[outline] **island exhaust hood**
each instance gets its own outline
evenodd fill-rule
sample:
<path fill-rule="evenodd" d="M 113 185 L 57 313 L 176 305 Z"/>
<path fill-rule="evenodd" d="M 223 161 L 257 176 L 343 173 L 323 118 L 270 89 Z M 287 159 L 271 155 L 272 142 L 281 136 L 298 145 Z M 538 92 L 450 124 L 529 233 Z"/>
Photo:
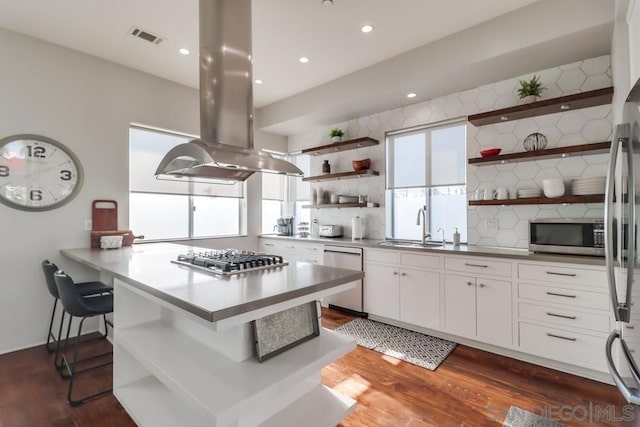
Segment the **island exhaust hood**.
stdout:
<path fill-rule="evenodd" d="M 263 172 L 299 176 L 304 173 L 290 162 L 276 158 L 265 152 L 253 149 L 253 95 L 251 43 L 251 0 L 199 0 L 199 18 L 200 114 L 201 138 L 174 147 L 164 156 L 155 173 L 157 178 L 173 179 L 184 178 L 200 178 L 229 181 L 243 181 L 256 172 Z"/>

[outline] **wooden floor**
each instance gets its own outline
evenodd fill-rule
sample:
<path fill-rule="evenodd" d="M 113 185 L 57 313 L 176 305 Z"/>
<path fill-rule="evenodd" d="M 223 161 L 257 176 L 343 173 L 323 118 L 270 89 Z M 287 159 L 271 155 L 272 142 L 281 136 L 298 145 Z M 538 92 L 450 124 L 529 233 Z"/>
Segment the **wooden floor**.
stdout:
<path fill-rule="evenodd" d="M 341 426 L 500 426 L 509 407 L 513 405 L 539 413 L 544 410 L 565 425 L 588 426 L 621 425 L 640 425 L 640 412 L 633 407 L 633 420 L 608 422 L 602 418 L 603 411 L 609 410 L 607 419 L 626 415 L 625 403 L 614 387 L 459 345 L 436 371 L 430 371 L 360 347 L 335 363 L 325 368 L 322 375 L 325 384 L 358 400 L 358 408 L 342 422 Z M 112 395 L 72 408 L 66 403 L 67 381 L 59 377 L 53 366 L 53 356 L 47 354 L 44 347 L 37 347 L 0 356 L 0 427 L 27 426 L 131 426 L 135 425 Z M 111 368 L 102 368 L 79 378 L 79 386 L 89 391 L 96 391 L 101 387 L 110 385 Z M 332 329 L 352 318 L 326 309 L 323 313 L 323 326 Z M 104 339 L 85 345 L 87 351 L 97 351 L 110 346 Z M 590 407 L 593 414 L 601 413 L 600 419 L 590 422 L 586 412 Z M 583 420 L 570 419 L 572 412 Z"/>

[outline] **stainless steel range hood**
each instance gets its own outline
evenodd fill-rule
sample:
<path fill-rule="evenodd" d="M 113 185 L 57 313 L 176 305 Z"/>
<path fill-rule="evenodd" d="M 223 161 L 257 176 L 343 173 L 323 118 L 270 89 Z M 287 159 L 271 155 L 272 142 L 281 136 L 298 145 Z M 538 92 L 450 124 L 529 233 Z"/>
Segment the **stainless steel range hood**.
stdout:
<path fill-rule="evenodd" d="M 264 172 L 300 176 L 304 173 L 290 162 L 275 158 L 267 153 L 253 149 L 253 112 L 251 37 L 251 0 L 199 0 L 200 49 L 200 114 L 201 138 L 176 146 L 167 153 L 156 170 L 156 177 L 175 178 L 185 177 L 237 181 L 244 181 L 255 172 Z"/>

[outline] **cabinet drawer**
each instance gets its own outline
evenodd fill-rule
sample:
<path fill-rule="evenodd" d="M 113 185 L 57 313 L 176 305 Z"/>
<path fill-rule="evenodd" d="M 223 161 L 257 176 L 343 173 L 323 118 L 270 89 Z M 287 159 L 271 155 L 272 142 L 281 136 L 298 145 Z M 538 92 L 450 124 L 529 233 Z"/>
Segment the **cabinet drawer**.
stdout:
<path fill-rule="evenodd" d="M 607 310 L 610 305 L 608 294 L 586 291 L 536 285 L 519 283 L 518 288 L 518 294 L 520 298 L 530 299 L 539 301 L 556 303 L 571 306 Z"/>
<path fill-rule="evenodd" d="M 607 370 L 605 359 L 605 349 L 606 336 L 597 336 L 565 331 L 561 329 L 551 328 L 543 326 L 519 322 L 520 349 L 531 354 L 587 368 L 603 371 Z"/>
<path fill-rule="evenodd" d="M 640 346 L 640 319 L 631 319 L 630 323 L 622 325 L 622 330 L 625 340 L 633 342 L 638 343 L 637 346 Z"/>
<path fill-rule="evenodd" d="M 365 262 L 379 263 L 390 264 L 398 264 L 400 259 L 398 251 L 390 249 L 388 250 L 379 250 L 365 249 L 364 253 L 365 255 Z"/>
<path fill-rule="evenodd" d="M 520 302 L 518 306 L 519 317 L 522 318 L 537 321 L 542 321 L 556 324 L 606 333 L 610 330 L 609 316 L 602 314 L 580 312 L 571 309 L 559 308 L 538 305 Z"/>
<path fill-rule="evenodd" d="M 440 269 L 440 256 L 419 254 L 415 253 L 403 252 L 400 255 L 400 264 L 404 266 L 409 266 L 414 267 L 436 269 Z"/>
<path fill-rule="evenodd" d="M 472 258 L 450 257 L 445 257 L 445 270 L 458 271 L 473 274 L 473 275 L 480 274 L 499 276 L 510 277 L 512 273 L 512 266 L 510 262 L 497 261 L 484 258 Z"/>
<path fill-rule="evenodd" d="M 522 264 L 518 264 L 518 277 L 522 279 L 527 279 L 548 282 L 580 285 L 607 289 L 608 285 L 606 274 L 604 268 L 600 270 L 568 267 Z"/>

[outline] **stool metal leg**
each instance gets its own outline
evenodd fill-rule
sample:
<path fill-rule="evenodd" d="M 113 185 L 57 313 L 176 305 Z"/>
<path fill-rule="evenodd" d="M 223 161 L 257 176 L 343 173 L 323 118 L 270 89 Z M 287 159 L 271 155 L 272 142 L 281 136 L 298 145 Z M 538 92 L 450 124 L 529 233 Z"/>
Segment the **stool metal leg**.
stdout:
<path fill-rule="evenodd" d="M 58 299 L 54 297 L 54 303 L 51 316 L 48 333 L 46 345 L 46 348 L 49 353 L 53 353 L 57 348 L 57 342 L 59 339 L 59 334 L 57 339 L 52 332 L 54 319 L 56 311 Z M 56 347 L 52 348 L 50 347 L 50 343 L 53 338 L 56 343 Z M 64 316 L 64 312 L 63 310 L 63 314 Z"/>
<path fill-rule="evenodd" d="M 83 361 L 111 354 L 113 352 L 108 352 L 80 360 L 78 360 L 78 352 L 81 332 L 83 324 L 87 317 L 83 317 L 78 327 L 78 332 L 75 338 L 74 343 L 73 360 L 69 363 L 64 352 L 62 354 L 62 359 L 66 368 L 69 373 L 69 379 L 70 379 L 67 397 L 68 401 L 71 406 L 75 406 L 94 399 L 112 393 L 112 387 L 78 399 L 72 399 L 73 388 L 75 379 L 78 374 L 110 365 L 114 362 L 111 361 L 95 366 L 82 370 L 76 370 L 76 364 Z M 66 338 L 67 342 L 69 338 L 69 331 Z"/>

